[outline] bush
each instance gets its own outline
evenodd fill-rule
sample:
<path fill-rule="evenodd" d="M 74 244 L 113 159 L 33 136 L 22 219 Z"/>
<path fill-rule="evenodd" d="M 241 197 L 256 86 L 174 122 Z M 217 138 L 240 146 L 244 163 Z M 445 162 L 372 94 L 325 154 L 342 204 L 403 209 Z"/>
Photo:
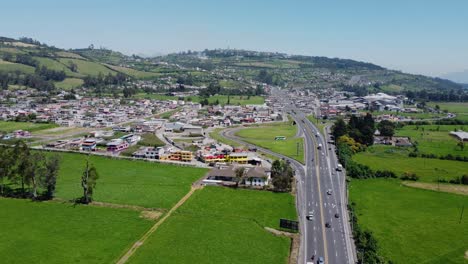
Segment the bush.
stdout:
<path fill-rule="evenodd" d="M 377 178 L 397 178 L 396 174 L 392 171 L 385 170 L 381 171 L 379 170 L 375 172 L 374 175 Z"/>
<path fill-rule="evenodd" d="M 405 172 L 400 178 L 401 180 L 405 180 L 418 181 L 419 179 L 419 178 L 415 173 L 411 172 Z"/>

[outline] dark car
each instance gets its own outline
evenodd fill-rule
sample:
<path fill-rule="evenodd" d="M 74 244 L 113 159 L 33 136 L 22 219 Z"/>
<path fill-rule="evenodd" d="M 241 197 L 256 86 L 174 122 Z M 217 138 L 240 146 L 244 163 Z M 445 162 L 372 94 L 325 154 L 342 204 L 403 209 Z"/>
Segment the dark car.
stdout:
<path fill-rule="evenodd" d="M 325 226 L 326 228 L 330 228 L 331 226 L 329 222 L 326 222 Z"/>
<path fill-rule="evenodd" d="M 335 216 L 335 218 L 339 218 L 339 214 L 337 213 L 333 216 Z"/>

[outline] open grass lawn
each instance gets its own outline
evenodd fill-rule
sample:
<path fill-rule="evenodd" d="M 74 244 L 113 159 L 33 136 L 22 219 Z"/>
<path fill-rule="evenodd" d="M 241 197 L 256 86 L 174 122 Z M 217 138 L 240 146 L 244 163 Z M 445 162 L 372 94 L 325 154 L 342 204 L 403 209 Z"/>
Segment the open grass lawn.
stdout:
<path fill-rule="evenodd" d="M 279 228 L 279 218 L 296 219 L 294 197 L 289 194 L 285 194 L 248 190 L 239 190 L 215 187 L 205 187 L 204 189 L 196 191 L 191 198 L 168 219 L 146 242 L 135 254 L 130 260 L 130 263 L 280 263 L 286 263 L 289 255 L 290 239 L 273 235 L 266 231 L 264 227 Z"/>
<path fill-rule="evenodd" d="M 17 130 L 26 130 L 24 131 L 34 132 L 52 128 L 57 127 L 59 126 L 55 124 L 43 123 L 21 122 L 5 121 L 0 121 L 0 131 L 11 132 Z"/>
<path fill-rule="evenodd" d="M 424 125 L 420 126 L 408 125 L 400 129 L 396 130 L 396 136 L 405 136 L 410 137 L 412 142 L 417 142 L 419 152 L 427 154 L 444 155 L 451 154 L 455 156 L 459 155 L 462 156 L 468 156 L 468 146 L 462 150 L 457 146 L 458 140 L 449 134 L 450 131 L 461 130 L 468 131 L 468 126 L 458 125 Z"/>
<path fill-rule="evenodd" d="M 98 76 L 99 73 L 106 75 L 110 73 L 114 75 L 116 72 L 110 69 L 99 63 L 84 60 L 68 58 L 60 58 L 59 61 L 64 64 L 68 64 L 70 61 L 76 64 L 78 68 L 78 73 L 84 75 Z"/>
<path fill-rule="evenodd" d="M 439 177 L 442 179 L 452 179 L 456 177 L 459 177 L 468 172 L 468 162 L 455 161 L 449 160 L 430 159 L 422 158 L 412 158 L 408 157 L 409 150 L 402 148 L 398 148 L 387 146 L 373 146 L 364 152 L 357 153 L 353 156 L 353 160 L 366 165 L 375 170 L 387 170 L 394 171 L 399 176 L 406 172 L 412 172 L 419 176 L 421 181 L 430 182 L 437 181 Z"/>
<path fill-rule="evenodd" d="M 73 206 L 73 204 L 52 202 L 33 202 L 26 200 L 0 198 L 0 247 L 1 263 L 55 263 L 59 264 L 66 263 L 85 263 L 89 264 L 112 263 L 119 257 L 120 253 L 131 245 L 148 229 L 152 222 L 139 217 L 139 212 L 122 209 L 118 209 L 88 206 Z"/>
<path fill-rule="evenodd" d="M 466 212 L 468 205 L 468 197 L 459 195 L 431 191 L 402 186 L 398 180 L 370 179 L 366 180 L 353 180 L 350 185 L 350 200 L 356 203 L 356 212 L 360 226 L 373 232 L 378 242 L 380 254 L 396 263 L 464 263 L 468 263 L 468 259 L 464 259 L 464 253 L 468 248 L 468 219 Z M 465 213 L 461 223 L 459 223 L 461 210 L 463 205 L 465 206 Z"/>
<path fill-rule="evenodd" d="M 190 190 L 191 183 L 202 177 L 206 173 L 206 169 L 186 167 L 165 164 L 126 160 L 121 160 L 90 155 L 90 162 L 95 165 L 100 176 L 95 191 L 94 198 L 96 201 L 120 204 L 135 205 L 151 208 L 170 208 Z M 81 178 L 81 174 L 84 169 L 86 156 L 84 155 L 67 153 L 60 153 L 61 158 L 61 165 L 57 185 L 57 197 L 69 200 L 82 197 Z"/>
<path fill-rule="evenodd" d="M 76 78 L 67 78 L 62 81 L 58 82 L 55 82 L 55 86 L 58 88 L 66 90 L 70 90 L 74 88 L 76 88 L 82 86 L 84 82 L 82 79 Z"/>
<path fill-rule="evenodd" d="M 292 124 L 291 122 L 284 122 L 282 123 L 273 123 L 263 127 L 262 126 L 258 127 L 242 129 L 236 133 L 237 136 L 242 137 L 245 141 L 287 156 L 302 162 L 304 161 L 303 138 L 295 138 L 297 131 L 297 126 Z M 275 136 L 285 136 L 287 140 L 275 140 Z M 299 143 L 299 155 L 297 155 L 297 147 Z"/>
<path fill-rule="evenodd" d="M 7 72 L 12 72 L 19 71 L 23 73 L 27 73 L 30 74 L 34 73 L 35 69 L 35 68 L 30 66 L 17 63 L 14 63 L 6 61 L 0 59 L 0 71 Z"/>

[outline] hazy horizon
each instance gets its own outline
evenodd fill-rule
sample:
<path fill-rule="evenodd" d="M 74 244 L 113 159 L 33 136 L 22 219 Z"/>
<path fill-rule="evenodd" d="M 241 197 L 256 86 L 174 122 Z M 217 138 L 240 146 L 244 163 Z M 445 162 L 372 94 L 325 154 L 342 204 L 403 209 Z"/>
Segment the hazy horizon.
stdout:
<path fill-rule="evenodd" d="M 400 0 L 384 3 L 367 0 L 352 3 L 339 1 L 295 1 L 291 3 L 280 1 L 237 1 L 233 4 L 228 2 L 207 0 L 194 2 L 176 1 L 103 1 L 95 2 L 87 0 L 81 1 L 79 5 L 51 0 L 40 1 L 22 0 L 2 4 L 5 12 L 0 18 L 0 35 L 17 38 L 24 35 L 61 48 L 83 48 L 93 44 L 97 47 L 101 46 L 127 54 L 156 55 L 191 50 L 226 48 L 276 52 L 301 55 L 335 57 L 370 62 L 387 68 L 410 73 L 438 76 L 443 76 L 449 73 L 463 72 L 468 69 L 468 37 L 466 33 L 468 2 L 460 0 L 451 1 L 450 4 L 434 1 L 415 0 L 410 3 Z"/>

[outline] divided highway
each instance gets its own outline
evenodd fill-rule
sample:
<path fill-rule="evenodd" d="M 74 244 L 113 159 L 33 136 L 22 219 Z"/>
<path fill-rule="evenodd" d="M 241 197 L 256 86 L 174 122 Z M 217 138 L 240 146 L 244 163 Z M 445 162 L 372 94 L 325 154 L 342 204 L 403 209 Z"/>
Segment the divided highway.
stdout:
<path fill-rule="evenodd" d="M 343 264 L 356 262 L 354 244 L 351 237 L 351 230 L 347 210 L 346 184 L 344 171 L 337 171 L 338 164 L 333 145 L 328 143 L 330 139 L 327 133 L 323 136 L 301 111 L 292 107 L 293 105 L 284 94 L 285 111 L 290 113 L 298 126 L 299 134 L 304 137 L 305 165 L 295 160 L 285 156 L 257 146 L 257 149 L 268 154 L 290 161 L 296 172 L 297 190 L 297 207 L 299 214 L 301 241 L 298 263 L 318 263 L 319 256 L 324 258 L 324 263 Z M 234 135 L 239 128 L 223 130 L 222 135 L 229 139 L 245 145 L 253 146 Z"/>

